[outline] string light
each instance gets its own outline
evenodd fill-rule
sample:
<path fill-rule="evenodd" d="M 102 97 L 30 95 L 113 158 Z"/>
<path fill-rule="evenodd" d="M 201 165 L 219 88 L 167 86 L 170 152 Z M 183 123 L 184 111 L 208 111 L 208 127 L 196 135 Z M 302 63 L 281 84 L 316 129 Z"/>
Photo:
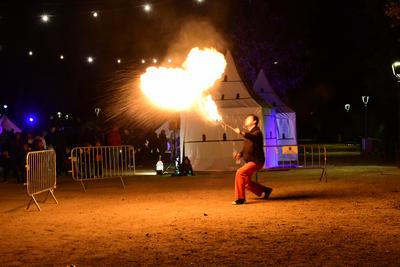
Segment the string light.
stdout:
<path fill-rule="evenodd" d="M 150 4 L 145 4 L 143 7 L 144 11 L 146 12 L 150 12 L 152 8 Z"/>
<path fill-rule="evenodd" d="M 47 23 L 51 22 L 53 16 L 56 16 L 48 13 L 43 13 L 39 16 L 42 23 Z M 137 6 L 137 8 L 141 8 L 146 12 L 151 12 L 153 9 L 153 5 L 148 2 L 141 5 Z M 90 14 L 93 18 L 97 18 L 99 17 L 101 12 L 97 10 L 93 10 L 89 12 Z M 141 63 L 144 64 L 148 61 L 154 63 L 152 64 L 157 64 L 158 62 L 159 61 L 155 58 L 151 59 L 141 59 Z M 93 57 L 89 56 L 86 59 L 87 63 L 91 64 L 94 63 L 95 59 Z M 66 57 L 62 54 L 58 54 L 60 55 L 58 56 L 59 60 L 64 60 L 65 58 Z M 121 64 L 122 62 L 123 61 L 119 58 L 115 58 L 117 64 Z M 34 56 L 34 51 L 30 50 L 28 52 L 29 57 L 30 56 Z M 203 3 L 206 1 L 204 0 L 193 0 L 199 3 Z M 172 59 L 168 59 L 167 61 L 168 63 L 172 63 Z M 274 62 L 275 65 L 278 62 Z M 0 52 L 1 50 L 1 45 L 0 47 Z"/>
<path fill-rule="evenodd" d="M 94 59 L 93 57 L 89 56 L 88 58 L 87 56 L 87 61 L 89 64 L 93 63 Z"/>
<path fill-rule="evenodd" d="M 45 14 L 42 14 L 41 17 L 41 21 L 45 23 L 47 23 L 50 19 L 49 15 Z"/>

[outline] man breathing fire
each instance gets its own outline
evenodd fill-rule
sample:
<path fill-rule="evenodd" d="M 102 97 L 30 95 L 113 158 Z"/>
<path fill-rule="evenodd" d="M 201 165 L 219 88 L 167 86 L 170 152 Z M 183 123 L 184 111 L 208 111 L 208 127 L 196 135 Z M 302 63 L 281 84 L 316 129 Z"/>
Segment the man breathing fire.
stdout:
<path fill-rule="evenodd" d="M 263 167 L 265 160 L 263 145 L 263 135 L 259 127 L 258 128 L 259 118 L 255 115 L 251 114 L 245 119 L 244 126 L 247 132 L 243 132 L 238 128 L 234 129 L 236 133 L 242 135 L 244 138 L 243 147 L 242 151 L 237 153 L 234 155 L 237 160 L 243 157 L 245 164 L 237 170 L 235 177 L 235 194 L 237 199 L 231 203 L 235 205 L 245 204 L 245 191 L 246 187 L 250 191 L 263 199 L 268 199 L 272 191 L 272 188 L 266 187 L 251 180 L 252 175 Z"/>

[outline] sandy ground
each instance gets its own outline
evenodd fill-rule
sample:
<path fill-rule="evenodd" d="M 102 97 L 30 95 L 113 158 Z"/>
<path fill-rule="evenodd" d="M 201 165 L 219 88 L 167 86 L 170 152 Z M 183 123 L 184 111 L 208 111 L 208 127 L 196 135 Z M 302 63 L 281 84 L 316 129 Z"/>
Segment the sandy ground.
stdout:
<path fill-rule="evenodd" d="M 274 188 L 270 201 L 260 201 L 249 193 L 247 205 L 233 206 L 233 173 L 215 173 L 203 174 L 193 177 L 173 177 L 139 176 L 128 178 L 125 192 L 118 179 L 90 182 L 87 193 L 83 192 L 80 184 L 67 177 L 61 177 L 55 194 L 59 202 L 56 206 L 50 197 L 46 203 L 41 203 L 42 211 L 38 212 L 33 205 L 28 212 L 25 208 L 29 199 L 23 186 L 14 183 L 0 184 L 0 266 L 68 266 L 72 264 L 79 266 L 178 266 L 322 266 L 400 266 L 400 170 L 393 167 L 369 166 L 335 167 L 328 170 L 329 183 L 319 182 L 319 170 L 290 171 L 262 173 L 259 181 Z"/>

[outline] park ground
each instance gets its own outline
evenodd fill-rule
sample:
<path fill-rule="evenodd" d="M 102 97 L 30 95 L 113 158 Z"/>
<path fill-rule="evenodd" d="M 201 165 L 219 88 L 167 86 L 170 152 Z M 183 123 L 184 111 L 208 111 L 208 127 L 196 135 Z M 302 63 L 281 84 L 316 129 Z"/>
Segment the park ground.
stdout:
<path fill-rule="evenodd" d="M 38 212 L 34 205 L 25 210 L 29 200 L 25 186 L 11 182 L 0 184 L 0 266 L 7 266 L 140 266 L 337 266 L 400 266 L 400 169 L 389 166 L 359 166 L 331 166 L 328 170 L 328 182 L 319 182 L 320 170 L 271 171 L 261 173 L 258 181 L 274 188 L 270 201 L 259 200 L 249 192 L 246 205 L 235 206 L 230 204 L 234 200 L 233 185 L 234 173 L 203 173 L 190 177 L 152 176 L 142 175 L 126 178 L 126 191 L 117 178 L 90 182 L 86 193 L 79 184 L 70 177 L 59 177 L 55 194 L 59 202 L 57 206 L 50 197 L 45 203 L 40 203 L 42 211 Z M 37 197 L 43 199 L 45 195 Z"/>

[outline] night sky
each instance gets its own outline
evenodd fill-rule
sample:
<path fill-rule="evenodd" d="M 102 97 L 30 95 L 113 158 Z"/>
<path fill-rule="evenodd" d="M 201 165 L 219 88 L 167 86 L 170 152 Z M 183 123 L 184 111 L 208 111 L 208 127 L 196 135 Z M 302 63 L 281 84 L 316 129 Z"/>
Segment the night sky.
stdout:
<path fill-rule="evenodd" d="M 385 139 L 396 127 L 396 87 L 390 66 L 399 55 L 399 34 L 384 15 L 384 1 L 310 1 L 204 0 L 201 4 L 194 0 L 171 0 L 149 1 L 152 7 L 151 12 L 143 12 L 143 1 L 106 0 L 56 1 L 2 1 L 0 3 L 0 97 L 1 105 L 9 104 L 8 115 L 16 121 L 22 121 L 26 114 L 34 112 L 45 121 L 51 114 L 60 111 L 84 118 L 93 115 L 93 107 L 100 106 L 106 108 L 108 96 L 114 81 L 125 75 L 143 70 L 141 59 L 164 58 L 177 33 L 187 21 L 206 21 L 212 24 L 225 40 L 223 48 L 232 51 L 247 79 L 251 82 L 254 78 L 254 71 L 263 68 L 277 93 L 298 113 L 298 138 L 315 138 L 320 141 L 336 141 L 338 134 L 349 141 L 363 134 L 363 111 L 362 95 L 370 95 L 368 110 L 369 135 Z M 50 21 L 44 24 L 40 19 L 42 13 L 50 14 Z M 89 55 L 94 58 L 94 64 L 87 64 L 86 59 Z M 343 106 L 348 103 L 352 106 L 347 114 Z M 93 18 L 91 11 L 99 11 L 99 17 Z M 33 50 L 34 56 L 27 55 L 29 50 Z M 60 54 L 64 54 L 64 60 L 59 59 Z M 123 61 L 117 65 L 117 58 Z"/>

